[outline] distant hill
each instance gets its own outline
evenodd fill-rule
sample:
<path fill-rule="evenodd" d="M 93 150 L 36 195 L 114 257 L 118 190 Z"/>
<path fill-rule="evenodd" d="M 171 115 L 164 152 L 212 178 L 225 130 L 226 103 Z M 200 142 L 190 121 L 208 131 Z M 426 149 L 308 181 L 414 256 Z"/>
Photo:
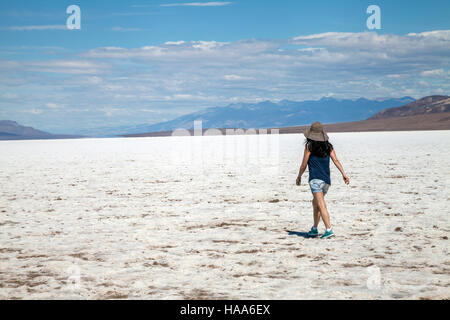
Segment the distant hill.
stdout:
<path fill-rule="evenodd" d="M 435 95 L 433 96 L 428 96 L 418 100 L 412 102 L 400 107 L 389 108 L 383 110 L 368 119 L 382 119 L 396 117 L 402 117 L 419 115 L 424 114 L 450 112 L 450 96 L 445 96 Z"/>
<path fill-rule="evenodd" d="M 188 129 L 192 128 L 195 120 L 202 120 L 202 128 L 262 128 L 296 126 L 310 123 L 319 119 L 324 123 L 344 122 L 365 119 L 387 108 L 401 106 L 415 100 L 410 97 L 397 98 L 380 100 L 372 100 L 361 98 L 356 100 L 325 98 L 319 100 L 295 101 L 283 100 L 277 103 L 269 101 L 254 103 L 237 103 L 222 107 L 213 107 L 179 117 L 170 121 L 149 125 L 141 125 L 123 130 L 123 134 L 133 134 L 149 132 L 171 131 L 179 128 Z"/>
<path fill-rule="evenodd" d="M 59 135 L 53 134 L 35 129 L 31 127 L 23 126 L 14 121 L 8 120 L 0 120 L 0 140 L 18 140 L 41 139 L 60 139 L 75 138 L 79 138 L 82 136 L 66 135 Z"/>
<path fill-rule="evenodd" d="M 440 113 L 424 114 L 411 116 L 397 117 L 378 119 L 369 119 L 360 121 L 329 124 L 325 125 L 326 132 L 357 132 L 390 131 L 409 131 L 432 130 L 450 130 L 450 112 L 446 112 L 444 113 Z M 280 133 L 303 133 L 308 126 L 300 126 L 296 127 L 290 127 L 280 128 Z"/>

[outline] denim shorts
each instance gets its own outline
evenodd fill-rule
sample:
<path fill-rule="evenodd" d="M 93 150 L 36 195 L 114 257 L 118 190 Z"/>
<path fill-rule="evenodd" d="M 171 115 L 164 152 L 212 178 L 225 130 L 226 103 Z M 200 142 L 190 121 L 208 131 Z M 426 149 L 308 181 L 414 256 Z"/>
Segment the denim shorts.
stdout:
<path fill-rule="evenodd" d="M 323 192 L 324 196 L 327 193 L 330 186 L 330 185 L 323 181 L 323 180 L 318 179 L 314 179 L 309 182 L 309 183 L 311 191 L 313 194 L 319 192 Z"/>

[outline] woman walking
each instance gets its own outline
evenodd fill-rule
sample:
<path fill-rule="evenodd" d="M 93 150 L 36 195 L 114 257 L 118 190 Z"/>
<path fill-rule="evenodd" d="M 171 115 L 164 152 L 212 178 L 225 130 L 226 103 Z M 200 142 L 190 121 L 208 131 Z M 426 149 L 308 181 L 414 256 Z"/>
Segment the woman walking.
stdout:
<path fill-rule="evenodd" d="M 324 198 L 331 184 L 329 163 L 331 158 L 333 162 L 341 173 L 345 183 L 349 185 L 349 179 L 346 175 L 342 166 L 337 158 L 335 151 L 329 140 L 328 136 L 324 130 L 323 125 L 319 122 L 314 122 L 309 129 L 304 132 L 306 139 L 304 154 L 303 159 L 298 176 L 295 183 L 300 186 L 301 178 L 307 167 L 309 168 L 309 183 L 313 198 L 312 202 L 313 208 L 314 224 L 308 234 L 309 237 L 317 237 L 319 233 L 317 228 L 321 217 L 326 227 L 326 231 L 321 237 L 322 239 L 335 236 L 331 228 L 330 219 Z"/>

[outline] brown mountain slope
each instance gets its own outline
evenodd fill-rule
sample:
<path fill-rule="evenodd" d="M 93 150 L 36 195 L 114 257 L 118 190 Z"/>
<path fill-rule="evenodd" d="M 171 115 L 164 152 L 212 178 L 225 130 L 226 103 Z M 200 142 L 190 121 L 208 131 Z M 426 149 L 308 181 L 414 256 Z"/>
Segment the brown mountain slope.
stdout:
<path fill-rule="evenodd" d="M 395 117 L 401 117 L 435 113 L 450 112 L 450 96 L 436 96 L 428 96 L 405 105 L 400 107 L 396 107 L 383 110 L 368 119 L 379 119 Z"/>
<path fill-rule="evenodd" d="M 450 130 L 450 112 L 445 112 L 443 113 L 438 113 L 424 114 L 412 116 L 396 117 L 380 119 L 370 119 L 361 121 L 341 123 L 331 124 L 325 124 L 325 130 L 328 132 L 355 132 L 378 131 L 405 131 L 428 130 Z M 300 126 L 296 127 L 280 128 L 280 133 L 301 133 L 309 126 Z"/>

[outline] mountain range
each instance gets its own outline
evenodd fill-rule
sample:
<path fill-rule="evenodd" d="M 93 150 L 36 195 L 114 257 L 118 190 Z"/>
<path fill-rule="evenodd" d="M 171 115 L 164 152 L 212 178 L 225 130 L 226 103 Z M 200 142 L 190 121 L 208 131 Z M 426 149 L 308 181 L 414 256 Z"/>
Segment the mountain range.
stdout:
<path fill-rule="evenodd" d="M 394 131 L 417 130 L 450 130 L 450 96 L 429 96 L 421 99 L 409 102 L 404 105 L 397 107 L 386 108 L 367 118 L 360 119 L 356 121 L 332 121 L 325 123 L 325 127 L 328 132 L 349 132 L 372 131 Z M 286 125 L 270 127 L 280 129 L 280 133 L 301 133 L 309 126 L 312 121 L 318 120 L 324 122 L 324 119 L 329 119 L 326 115 L 317 113 L 317 115 L 311 113 L 306 118 L 310 121 L 305 125 L 296 125 L 292 126 Z M 131 137 L 160 136 L 166 136 L 171 135 L 172 131 L 166 130 L 167 131 L 150 132 L 135 134 L 123 135 Z M 359 114 L 366 112 L 372 112 L 362 109 Z M 405 97 L 404 100 L 408 101 L 409 97 Z M 341 119 L 349 116 L 343 115 Z M 221 131 L 224 133 L 223 126 Z"/>
<path fill-rule="evenodd" d="M 169 121 L 150 125 L 139 125 L 134 127 L 124 128 L 124 134 L 148 132 L 171 131 L 177 129 L 192 129 L 195 120 L 202 120 L 202 128 L 263 128 L 296 126 L 310 123 L 319 119 L 324 123 L 355 121 L 365 119 L 374 115 L 384 109 L 404 105 L 415 100 L 410 97 L 395 98 L 376 100 L 361 98 L 355 100 L 328 98 L 317 100 L 295 101 L 284 100 L 277 102 L 265 101 L 257 103 L 238 103 L 230 104 L 224 107 L 213 107 L 185 115 Z"/>

